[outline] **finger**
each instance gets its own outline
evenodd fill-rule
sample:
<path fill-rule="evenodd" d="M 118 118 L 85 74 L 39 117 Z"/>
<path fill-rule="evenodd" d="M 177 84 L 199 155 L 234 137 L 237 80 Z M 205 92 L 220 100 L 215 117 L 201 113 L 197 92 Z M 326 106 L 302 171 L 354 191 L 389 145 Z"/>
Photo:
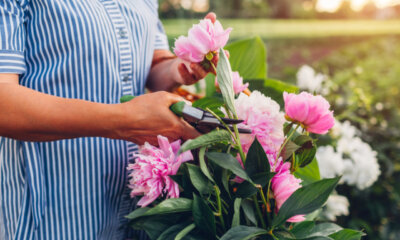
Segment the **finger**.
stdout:
<path fill-rule="evenodd" d="M 166 107 L 167 105 L 168 107 L 175 103 L 182 101 L 188 102 L 185 99 L 180 96 L 178 96 L 178 95 L 166 92 L 161 93 L 164 94 L 165 100 L 164 102 Z"/>
<path fill-rule="evenodd" d="M 198 131 L 185 121 L 183 120 L 181 120 L 182 124 L 182 139 L 185 140 L 192 139 L 196 138 L 202 134 L 198 132 Z"/>
<path fill-rule="evenodd" d="M 211 12 L 207 14 L 205 18 L 206 19 L 210 19 L 212 23 L 215 23 L 216 19 L 216 14 L 213 12 Z"/>
<path fill-rule="evenodd" d="M 202 66 L 196 63 L 191 63 L 190 66 L 191 69 L 197 80 L 198 79 L 203 79 L 208 73 Z"/>
<path fill-rule="evenodd" d="M 184 65 L 183 63 L 178 66 L 178 70 L 181 76 L 184 81 L 184 84 L 188 85 L 193 84 L 196 82 L 197 82 L 197 80 L 194 75 L 190 73 L 185 64 Z"/>

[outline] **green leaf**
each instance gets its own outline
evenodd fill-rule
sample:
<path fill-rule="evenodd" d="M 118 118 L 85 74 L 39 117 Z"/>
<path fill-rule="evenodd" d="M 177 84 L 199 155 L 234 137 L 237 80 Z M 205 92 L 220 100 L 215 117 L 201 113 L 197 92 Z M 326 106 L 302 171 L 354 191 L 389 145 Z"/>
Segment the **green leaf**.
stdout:
<path fill-rule="evenodd" d="M 126 217 L 132 220 L 140 217 L 144 217 L 148 216 L 166 214 L 183 212 L 187 212 L 191 210 L 192 204 L 192 200 L 184 198 L 170 198 L 172 199 L 167 199 L 163 201 L 156 206 L 147 210 L 147 211 L 142 210 L 142 212 L 136 213 L 137 209 Z"/>
<path fill-rule="evenodd" d="M 257 173 L 266 172 L 270 172 L 270 165 L 266 154 L 263 148 L 259 142 L 257 138 L 255 138 L 249 150 L 246 158 L 245 167 L 246 172 L 251 176 Z"/>
<path fill-rule="evenodd" d="M 222 99 L 215 97 L 205 97 L 195 101 L 192 105 L 193 107 L 200 108 L 204 110 L 206 110 L 206 108 L 208 108 L 219 116 L 222 117 L 226 116 L 225 115 L 220 109 L 223 105 L 224 103 Z"/>
<path fill-rule="evenodd" d="M 194 220 L 196 227 L 211 238 L 215 238 L 216 232 L 216 228 L 214 215 L 212 211 L 205 201 L 202 198 L 195 194 L 193 194 L 193 200 L 192 211 Z"/>
<path fill-rule="evenodd" d="M 234 202 L 234 215 L 233 215 L 231 228 L 235 227 L 240 225 L 240 208 L 242 200 L 241 198 L 236 198 Z"/>
<path fill-rule="evenodd" d="M 230 197 L 229 184 L 229 174 L 227 169 L 223 168 L 221 170 L 221 182 L 225 190 L 228 194 Z"/>
<path fill-rule="evenodd" d="M 284 131 L 284 135 L 287 136 L 292 129 L 294 124 L 293 122 L 289 123 L 285 123 Z"/>
<path fill-rule="evenodd" d="M 293 153 L 297 151 L 300 147 L 301 146 L 299 146 L 293 142 L 289 140 L 286 144 L 281 152 L 280 157 L 281 155 L 283 162 L 291 157 L 292 157 Z"/>
<path fill-rule="evenodd" d="M 254 183 L 252 181 L 245 171 L 241 166 L 236 158 L 229 154 L 216 152 L 207 152 L 206 155 L 208 159 L 212 161 L 219 166 L 223 168 L 227 169 L 231 171 L 236 175 L 252 183 Z"/>
<path fill-rule="evenodd" d="M 224 130 L 216 130 L 200 136 L 194 139 L 186 141 L 181 147 L 179 151 L 180 153 L 205 146 L 211 145 L 211 144 L 220 142 L 225 141 L 231 141 L 231 136 L 228 131 Z"/>
<path fill-rule="evenodd" d="M 302 185 L 305 186 L 309 184 L 317 181 L 320 180 L 320 176 L 318 164 L 317 160 L 314 158 L 312 162 L 310 164 L 303 168 L 298 168 L 294 174 L 297 177 L 303 180 Z"/>
<path fill-rule="evenodd" d="M 301 168 L 306 166 L 311 163 L 315 156 L 317 149 L 312 138 L 310 136 L 304 135 L 300 135 L 294 139 L 294 141 L 298 146 L 302 146 L 296 152 L 296 159 L 297 163 Z"/>
<path fill-rule="evenodd" d="M 360 240 L 365 234 L 362 232 L 350 229 L 344 229 L 331 235 L 329 236 L 332 238 L 336 240 Z"/>
<path fill-rule="evenodd" d="M 312 234 L 307 237 L 320 236 L 328 236 L 339 231 L 343 229 L 343 228 L 338 225 L 333 223 L 328 222 L 326 223 L 321 223 L 315 226 L 313 230 L 312 229 Z"/>
<path fill-rule="evenodd" d="M 272 223 L 273 226 L 279 226 L 284 223 L 288 219 L 293 216 L 303 214 L 307 214 L 323 206 L 330 194 L 334 190 L 340 178 L 339 176 L 338 178 L 326 179 L 310 184 L 297 190 L 284 202 L 279 211 L 277 215 L 274 219 Z"/>
<path fill-rule="evenodd" d="M 238 71 L 244 79 L 265 79 L 267 75 L 266 50 L 264 43 L 260 37 L 255 37 L 234 42 L 226 46 L 225 49 L 229 51 L 230 57 L 231 66 L 233 71 Z"/>
<path fill-rule="evenodd" d="M 317 150 L 316 146 L 314 146 L 310 149 L 305 149 L 300 152 L 301 153 L 296 154 L 296 160 L 301 169 L 305 167 L 312 162 L 315 158 L 315 157 Z"/>
<path fill-rule="evenodd" d="M 138 208 L 136 209 L 128 215 L 125 217 L 129 219 L 134 219 L 142 216 L 151 208 L 145 207 L 143 208 Z"/>
<path fill-rule="evenodd" d="M 253 202 L 249 200 L 244 199 L 241 205 L 245 216 L 249 221 L 255 225 L 257 225 L 257 220 L 255 212 L 253 206 Z"/>
<path fill-rule="evenodd" d="M 176 224 L 168 228 L 164 231 L 162 233 L 157 239 L 158 240 L 174 240 L 176 235 L 185 228 L 188 224 L 189 223 L 178 223 L 180 224 Z"/>
<path fill-rule="evenodd" d="M 234 106 L 234 96 L 235 96 L 233 88 L 232 73 L 231 67 L 228 59 L 223 49 L 220 49 L 217 70 L 217 80 L 225 103 L 230 112 L 235 116 L 237 115 Z"/>
<path fill-rule="evenodd" d="M 248 182 L 242 182 L 244 183 L 240 183 L 237 187 L 236 196 L 243 198 L 247 198 L 257 193 L 258 190 L 252 183 Z M 251 177 L 255 184 L 259 184 L 263 187 L 265 187 L 273 176 L 275 175 L 275 173 L 269 172 L 262 172 L 264 173 L 259 173 L 254 175 Z"/>
<path fill-rule="evenodd" d="M 205 155 L 206 147 L 202 147 L 199 151 L 199 162 L 200 168 L 203 173 L 210 181 L 215 182 L 210 173 L 205 161 Z"/>
<path fill-rule="evenodd" d="M 174 240 L 180 240 L 184 238 L 187 234 L 195 228 L 195 224 L 191 224 L 189 225 L 182 230 L 182 231 L 177 234 Z"/>
<path fill-rule="evenodd" d="M 197 166 L 192 164 L 186 163 L 185 165 L 187 166 L 189 174 L 190 179 L 193 185 L 201 194 L 205 194 L 209 193 L 212 189 L 211 188 L 208 180 L 206 176 L 202 173 L 200 168 Z"/>
<path fill-rule="evenodd" d="M 293 230 L 292 228 L 291 233 L 295 235 L 295 237 L 299 239 L 302 238 L 303 238 L 311 233 L 315 226 L 315 222 L 313 221 L 304 221 L 299 223 L 298 223 L 294 225 Z"/>
<path fill-rule="evenodd" d="M 282 229 L 274 231 L 274 235 L 279 239 L 296 239 L 294 235 L 290 232 L 286 230 Z"/>
<path fill-rule="evenodd" d="M 215 81 L 215 75 L 211 74 L 209 74 L 205 77 L 206 89 L 206 96 L 209 97 L 213 96 L 216 92 Z"/>
<path fill-rule="evenodd" d="M 165 231 L 172 226 L 178 223 L 181 217 L 180 214 L 167 214 L 165 215 L 158 215 L 140 218 L 135 220 L 132 220 L 131 225 L 134 229 L 140 230 L 144 230 L 146 232 L 150 239 L 156 239 Z"/>
<path fill-rule="evenodd" d="M 293 142 L 300 146 L 304 148 L 312 148 L 313 146 L 313 140 L 310 136 L 304 135 L 300 135 L 296 137 Z"/>
<path fill-rule="evenodd" d="M 343 229 L 339 226 L 333 223 L 322 223 L 317 225 L 316 226 L 314 221 L 306 221 L 295 225 L 295 227 L 290 231 L 295 235 L 296 239 L 308 239 L 316 237 L 327 237 L 332 234 L 341 230 Z"/>
<path fill-rule="evenodd" d="M 246 240 L 251 239 L 255 237 L 263 235 L 267 235 L 269 233 L 265 230 L 260 228 L 254 227 L 242 226 L 239 226 L 232 228 L 221 237 L 220 240 Z"/>

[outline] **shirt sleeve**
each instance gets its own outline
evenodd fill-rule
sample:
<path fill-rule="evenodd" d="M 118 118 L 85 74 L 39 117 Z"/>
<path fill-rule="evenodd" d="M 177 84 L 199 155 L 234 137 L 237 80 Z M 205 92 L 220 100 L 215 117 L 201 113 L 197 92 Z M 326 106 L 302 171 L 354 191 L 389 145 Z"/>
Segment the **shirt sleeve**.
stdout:
<path fill-rule="evenodd" d="M 169 46 L 167 37 L 164 30 L 163 26 L 160 20 L 158 19 L 156 32 L 155 39 L 155 49 L 162 49 L 169 50 Z"/>
<path fill-rule="evenodd" d="M 24 55 L 25 48 L 26 30 L 24 22 L 24 11 L 23 6 L 20 2 L 27 2 L 24 0 L 20 1 L 14 0 L 2 0 L 0 3 L 0 73 L 12 73 L 21 74 L 25 73 L 26 69 L 26 64 Z"/>

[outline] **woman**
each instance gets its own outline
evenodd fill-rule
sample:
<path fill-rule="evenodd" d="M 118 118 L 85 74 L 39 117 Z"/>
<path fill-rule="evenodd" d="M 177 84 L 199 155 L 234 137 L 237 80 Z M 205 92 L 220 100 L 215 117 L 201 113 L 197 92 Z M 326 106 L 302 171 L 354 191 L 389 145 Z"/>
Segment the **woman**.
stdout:
<path fill-rule="evenodd" d="M 169 52 L 167 41 L 157 15 L 157 0 L 7 0 L 0 2 L 0 137 L 0 219 L 0 239 L 123 239 L 130 237 L 124 216 L 134 208 L 134 202 L 129 196 L 125 168 L 137 147 L 133 143 L 141 144 L 145 142 L 155 143 L 158 133 L 172 140 L 193 138 L 199 135 L 197 131 L 169 111 L 169 106 L 182 99 L 166 92 L 182 84 L 191 84 L 208 74 L 197 64 L 182 63 Z M 127 94 L 139 96 L 128 103 L 118 104 L 120 97 Z M 155 92 L 143 96 L 145 86 Z M 207 15 L 215 21 L 215 14 Z"/>

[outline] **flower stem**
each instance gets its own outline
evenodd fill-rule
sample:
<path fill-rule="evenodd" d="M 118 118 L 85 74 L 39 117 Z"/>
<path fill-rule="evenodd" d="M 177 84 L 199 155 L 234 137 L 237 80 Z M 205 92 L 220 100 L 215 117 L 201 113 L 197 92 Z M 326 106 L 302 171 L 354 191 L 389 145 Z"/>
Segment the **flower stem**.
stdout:
<path fill-rule="evenodd" d="M 240 156 L 243 164 L 244 166 L 246 159 L 246 157 L 243 150 L 240 139 L 240 135 L 238 130 L 237 125 L 233 124 L 233 127 L 235 134 L 234 138 L 239 151 Z M 232 118 L 232 116 L 227 107 L 225 106 L 224 105 L 225 111 L 226 111 L 229 118 Z M 237 119 L 237 117 L 234 118 Z"/>
<path fill-rule="evenodd" d="M 239 153 L 242 160 L 244 166 L 246 159 L 246 157 L 243 150 L 240 139 L 240 135 L 238 129 L 236 125 L 233 125 L 234 131 L 236 135 L 236 141 L 238 145 Z"/>
<path fill-rule="evenodd" d="M 253 202 L 254 202 L 257 214 L 261 222 L 262 227 L 265 229 L 266 229 L 266 225 L 262 215 L 261 211 L 259 207 L 257 198 L 256 194 L 254 195 L 253 196 Z"/>
<path fill-rule="evenodd" d="M 296 171 L 297 166 L 295 166 L 296 161 L 295 160 L 295 153 L 292 154 L 292 159 L 291 164 L 292 162 L 291 167 L 291 171 L 292 173 Z"/>
<path fill-rule="evenodd" d="M 219 186 L 214 185 L 214 189 L 216 194 L 217 199 L 218 211 L 218 215 L 221 222 L 222 228 L 223 226 L 223 230 L 224 232 L 226 231 L 225 226 L 224 219 L 222 215 L 222 208 L 221 204 L 220 191 L 218 187 Z"/>
<path fill-rule="evenodd" d="M 265 207 L 267 207 L 267 211 L 268 213 L 271 212 L 271 208 L 269 204 L 270 202 L 271 197 L 270 194 L 271 196 L 271 191 L 270 191 L 272 179 L 270 179 L 268 183 L 267 194 L 267 201 L 268 205 Z"/>
<path fill-rule="evenodd" d="M 276 163 L 279 158 L 282 151 L 293 135 L 297 130 L 300 126 L 301 125 L 297 125 L 296 127 L 285 140 L 280 149 L 276 157 L 277 158 L 274 164 L 274 168 L 276 164 Z"/>
<path fill-rule="evenodd" d="M 210 109 L 208 107 L 205 109 L 217 119 L 219 120 L 221 124 L 225 127 L 227 131 L 231 134 L 232 138 L 234 138 L 235 142 L 236 142 L 235 136 L 231 130 L 230 130 L 229 126 L 226 126 L 228 125 L 224 123 L 221 118 Z"/>
<path fill-rule="evenodd" d="M 280 239 L 276 237 L 273 233 L 273 229 L 272 229 L 267 233 L 270 233 L 268 234 L 272 236 L 274 240 L 278 240 Z"/>

